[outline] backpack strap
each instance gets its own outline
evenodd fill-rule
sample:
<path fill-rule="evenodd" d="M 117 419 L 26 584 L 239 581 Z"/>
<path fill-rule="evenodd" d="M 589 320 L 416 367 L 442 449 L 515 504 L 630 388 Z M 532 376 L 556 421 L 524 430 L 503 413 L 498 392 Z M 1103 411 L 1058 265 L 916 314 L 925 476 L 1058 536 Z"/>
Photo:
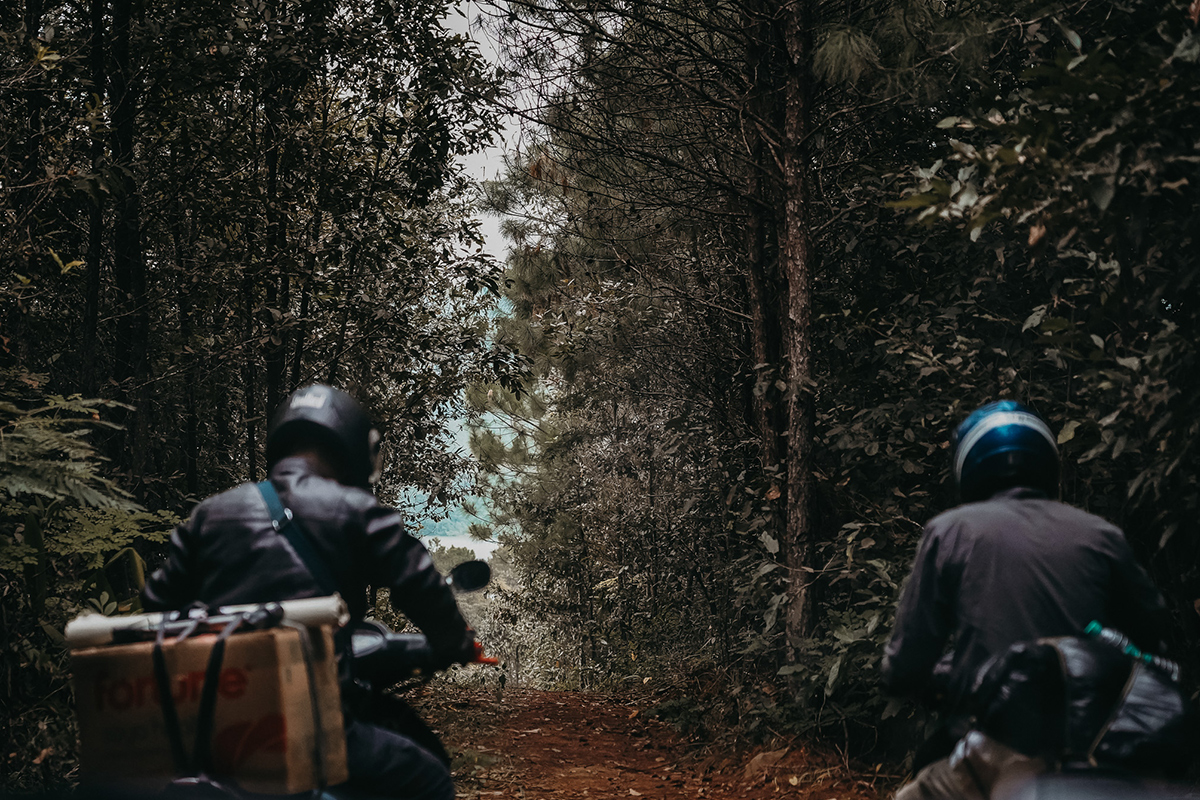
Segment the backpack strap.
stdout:
<path fill-rule="evenodd" d="M 321 591 L 326 595 L 337 594 L 337 584 L 325 561 L 319 556 L 309 539 L 294 521 L 291 510 L 284 507 L 278 494 L 270 480 L 258 482 L 257 487 L 269 511 L 275 530 L 286 538 L 297 556 L 311 574 Z"/>

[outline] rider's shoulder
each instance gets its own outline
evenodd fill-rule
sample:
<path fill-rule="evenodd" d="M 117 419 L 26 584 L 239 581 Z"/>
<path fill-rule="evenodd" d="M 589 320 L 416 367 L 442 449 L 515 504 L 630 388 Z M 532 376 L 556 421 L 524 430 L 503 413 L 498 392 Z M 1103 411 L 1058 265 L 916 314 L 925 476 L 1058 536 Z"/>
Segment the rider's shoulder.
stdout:
<path fill-rule="evenodd" d="M 381 506 L 373 492 L 359 487 L 340 485 L 343 500 L 348 507 L 362 513 Z"/>
<path fill-rule="evenodd" d="M 191 513 L 192 518 L 205 518 L 213 516 L 222 516 L 241 513 L 256 502 L 261 502 L 258 497 L 255 483 L 244 483 L 205 498 L 194 507 Z"/>
<path fill-rule="evenodd" d="M 1032 489 L 1015 488 L 1002 491 L 987 499 L 962 504 L 946 511 L 933 518 L 926 526 L 926 532 L 940 533 L 967 530 L 982 530 L 998 527 L 1008 530 L 1029 526 L 1051 526 L 1078 531 L 1084 530 L 1115 536 L 1123 535 L 1116 525 L 1095 514 Z"/>

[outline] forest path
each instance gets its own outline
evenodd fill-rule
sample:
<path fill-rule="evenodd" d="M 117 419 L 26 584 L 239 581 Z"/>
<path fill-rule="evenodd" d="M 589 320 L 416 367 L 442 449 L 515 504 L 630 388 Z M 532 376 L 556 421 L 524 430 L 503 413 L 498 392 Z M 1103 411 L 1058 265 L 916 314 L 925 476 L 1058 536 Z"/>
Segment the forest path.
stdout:
<path fill-rule="evenodd" d="M 606 695 L 528 690 L 473 689 L 451 684 L 440 684 L 412 699 L 428 722 L 441 733 L 455 760 L 456 783 L 461 800 L 592 800 L 639 797 L 655 800 L 695 799 L 716 800 L 762 800 L 766 798 L 794 798 L 804 800 L 879 800 L 895 781 L 872 773 L 852 773 L 835 754 L 799 744 L 783 749 L 754 751 L 739 755 L 689 747 L 669 726 L 647 714 L 645 704 Z"/>

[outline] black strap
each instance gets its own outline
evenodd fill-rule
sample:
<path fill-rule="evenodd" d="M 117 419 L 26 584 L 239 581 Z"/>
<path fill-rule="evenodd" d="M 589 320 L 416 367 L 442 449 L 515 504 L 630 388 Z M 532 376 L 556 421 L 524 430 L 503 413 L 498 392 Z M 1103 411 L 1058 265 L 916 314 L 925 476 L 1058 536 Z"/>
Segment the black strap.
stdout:
<path fill-rule="evenodd" d="M 192 759 L 188 759 L 170 683 L 171 679 L 166 665 L 163 647 L 169 615 L 164 615 L 152 652 L 155 675 L 158 686 L 167 734 L 177 775 L 187 779 L 203 777 L 212 772 L 212 740 L 214 729 L 217 694 L 226 641 L 238 628 L 244 619 L 244 615 L 236 617 L 226 624 L 218 636 L 209 655 L 196 721 L 196 737 Z M 176 644 L 184 641 L 201 623 L 194 619 L 189 626 L 175 638 Z"/>
<path fill-rule="evenodd" d="M 292 512 L 283 506 L 278 494 L 270 480 L 263 480 L 256 485 L 269 511 L 275 530 L 285 537 L 301 561 L 307 568 L 325 596 L 337 593 L 337 584 L 325 561 L 319 556 L 306 536 L 298 525 L 294 523 Z"/>
<path fill-rule="evenodd" d="M 243 617 L 239 616 L 226 625 L 218 636 L 210 653 L 197 715 L 197 729 L 193 763 L 201 775 L 210 774 L 213 770 L 211 745 L 215 726 L 215 712 L 217 700 L 217 693 L 224 656 L 226 642 L 241 624 Z"/>
<path fill-rule="evenodd" d="M 315 656 L 309 629 L 302 625 L 285 621 L 281 624 L 298 631 L 302 654 L 308 682 L 309 694 L 314 730 L 313 754 L 314 760 L 314 776 L 315 786 L 312 793 L 313 798 L 317 798 L 326 786 L 325 759 L 325 729 L 322 721 L 319 696 L 316 679 Z"/>
<path fill-rule="evenodd" d="M 164 614 L 158 630 L 152 652 L 154 670 L 167 734 L 177 775 L 192 775 L 192 766 L 187 757 L 176 707 L 173 698 L 170 675 L 166 666 L 163 648 L 166 630 L 170 615 Z M 194 621 L 178 636 L 178 641 L 182 641 L 196 629 L 198 622 Z"/>

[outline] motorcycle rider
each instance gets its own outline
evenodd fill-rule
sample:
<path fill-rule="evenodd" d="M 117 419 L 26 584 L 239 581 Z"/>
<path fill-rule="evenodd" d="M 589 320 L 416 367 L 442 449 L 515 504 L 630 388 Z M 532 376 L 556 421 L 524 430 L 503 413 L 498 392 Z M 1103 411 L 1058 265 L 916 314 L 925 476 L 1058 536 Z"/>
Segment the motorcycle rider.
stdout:
<path fill-rule="evenodd" d="M 1059 458 L 1056 440 L 1044 420 L 1031 409 L 1014 401 L 997 401 L 977 409 L 960 424 L 952 439 L 953 475 L 964 504 L 934 518 L 925 526 L 910 575 L 901 592 L 894 629 L 881 663 L 885 689 L 894 694 L 939 695 L 954 740 L 961 736 L 950 755 L 927 765 L 896 795 L 897 799 L 987 797 L 997 780 L 1019 772 L 1036 773 L 1046 768 L 1038 759 L 1025 757 L 977 731 L 969 731 L 963 715 L 969 691 L 980 666 L 1015 643 L 1045 637 L 1079 635 L 1092 619 L 1124 633 L 1145 650 L 1160 650 L 1167 625 L 1164 600 L 1137 562 L 1118 527 L 1058 500 Z M 943 652 L 951 640 L 953 652 Z"/>
<path fill-rule="evenodd" d="M 363 408 L 351 395 L 329 386 L 311 385 L 294 392 L 277 411 L 267 433 L 268 478 L 317 558 L 348 605 L 353 622 L 361 621 L 367 609 L 367 586 L 389 588 L 391 602 L 425 633 L 433 650 L 444 666 L 473 659 L 475 642 L 450 590 L 421 542 L 407 532 L 399 511 L 379 505 L 370 489 L 380 469 L 380 436 Z M 328 594 L 308 566 L 312 558 L 299 553 L 275 528 L 263 494 L 254 483 L 246 483 L 202 501 L 172 535 L 167 562 L 147 580 L 142 599 L 146 610 L 177 609 L 196 602 L 211 606 L 291 600 Z M 376 795 L 441 800 L 455 796 L 451 775 L 439 759 L 404 736 L 356 719 L 350 706 L 345 710 L 350 789 Z M 338 636 L 344 688 L 349 690 L 344 641 Z"/>

